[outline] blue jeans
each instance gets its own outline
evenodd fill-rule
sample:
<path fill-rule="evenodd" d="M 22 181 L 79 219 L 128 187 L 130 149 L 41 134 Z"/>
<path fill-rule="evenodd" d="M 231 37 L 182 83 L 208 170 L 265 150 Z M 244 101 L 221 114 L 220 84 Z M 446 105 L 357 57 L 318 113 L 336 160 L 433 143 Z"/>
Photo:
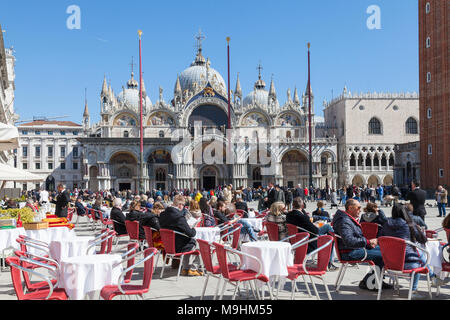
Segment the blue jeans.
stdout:
<path fill-rule="evenodd" d="M 242 224 L 242 226 L 241 230 L 243 234 L 245 234 L 249 235 L 251 241 L 258 241 L 257 236 L 253 228 L 247 221 L 243 220 L 238 220 L 237 223 Z"/>
<path fill-rule="evenodd" d="M 439 216 L 441 217 L 441 216 L 445 217 L 446 215 L 446 204 L 444 203 L 438 203 Z"/>
<path fill-rule="evenodd" d="M 345 261 L 359 260 L 363 259 L 365 255 L 365 251 L 367 252 L 367 256 L 365 260 L 367 261 L 369 260 L 374 262 L 380 269 L 384 266 L 384 262 L 382 258 L 381 252 L 379 246 L 376 247 L 372 249 L 366 249 L 362 248 L 356 249 L 350 252 L 341 254 L 341 258 Z"/>
<path fill-rule="evenodd" d="M 405 261 L 404 268 L 405 270 L 409 270 L 422 267 L 425 265 L 426 261 L 426 255 L 423 251 L 419 250 L 419 257 L 422 263 L 418 262 L 414 262 L 406 263 Z M 415 291 L 417 290 L 419 279 L 420 281 L 420 274 L 415 274 L 413 281 L 413 285 L 412 290 Z M 426 266 L 429 271 L 429 273 L 430 277 L 434 277 L 435 274 L 432 271 L 429 266 Z"/>

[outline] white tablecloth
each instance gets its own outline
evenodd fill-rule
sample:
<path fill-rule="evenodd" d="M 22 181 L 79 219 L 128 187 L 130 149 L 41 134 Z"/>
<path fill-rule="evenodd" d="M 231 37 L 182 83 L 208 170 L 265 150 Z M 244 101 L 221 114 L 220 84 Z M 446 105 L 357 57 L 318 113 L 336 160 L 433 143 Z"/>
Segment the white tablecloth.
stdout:
<path fill-rule="evenodd" d="M 2 251 L 5 249 L 9 248 L 20 249 L 20 245 L 17 243 L 16 239 L 21 235 L 26 235 L 25 229 L 23 228 L 17 228 L 13 229 L 7 229 L 1 230 L 0 228 L 0 251 Z"/>
<path fill-rule="evenodd" d="M 430 254 L 430 267 L 432 267 L 435 274 L 439 275 L 442 269 L 443 256 L 442 253 L 442 247 L 439 240 L 430 240 L 430 238 L 426 244 L 426 248 Z"/>
<path fill-rule="evenodd" d="M 50 242 L 49 246 L 51 258 L 60 261 L 67 258 L 86 255 L 88 246 L 94 241 L 95 237 L 93 236 L 87 236 L 83 237 L 76 237 L 72 238 L 55 240 Z M 88 254 L 95 254 L 95 248 L 92 248 Z"/>
<path fill-rule="evenodd" d="M 33 239 L 45 242 L 49 244 L 53 241 L 75 238 L 76 234 L 74 230 L 70 230 L 69 228 L 65 227 L 55 227 L 57 228 L 52 228 L 37 230 L 25 230 L 27 236 Z M 33 248 L 28 249 L 32 253 L 37 253 L 42 255 L 43 253 L 42 251 L 38 251 Z"/>
<path fill-rule="evenodd" d="M 286 277 L 288 276 L 287 266 L 293 266 L 294 257 L 291 248 L 291 244 L 287 242 L 256 241 L 258 242 L 249 242 L 241 245 L 242 252 L 255 256 L 261 261 L 262 266 L 261 273 L 270 278 L 275 276 Z M 258 271 L 258 263 L 253 259 L 244 256 L 243 263 L 243 268 Z"/>
<path fill-rule="evenodd" d="M 61 267 L 59 277 L 59 287 L 64 288 L 70 300 L 81 300 L 85 299 L 86 295 L 92 296 L 98 294 L 105 285 L 117 285 L 123 269 L 121 264 L 115 267 L 113 266 L 121 262 L 121 255 L 98 255 L 82 256 L 67 258 L 61 260 Z"/>
<path fill-rule="evenodd" d="M 210 242 L 219 241 L 220 239 L 220 230 L 221 229 L 213 227 L 215 228 L 195 228 L 196 232 L 196 234 L 195 238 L 197 239 L 204 240 Z"/>

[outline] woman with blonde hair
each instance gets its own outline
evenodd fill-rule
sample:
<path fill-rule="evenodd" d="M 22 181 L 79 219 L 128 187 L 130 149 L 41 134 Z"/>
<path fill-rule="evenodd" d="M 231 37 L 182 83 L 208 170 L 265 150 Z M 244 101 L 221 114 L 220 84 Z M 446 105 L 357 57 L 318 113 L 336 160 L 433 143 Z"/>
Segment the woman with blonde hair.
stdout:
<path fill-rule="evenodd" d="M 279 240 L 285 239 L 286 238 L 288 234 L 287 230 L 286 221 L 285 209 L 286 207 L 284 202 L 276 202 L 271 205 L 270 211 L 266 218 L 268 222 L 276 223 L 278 226 L 279 236 Z"/>

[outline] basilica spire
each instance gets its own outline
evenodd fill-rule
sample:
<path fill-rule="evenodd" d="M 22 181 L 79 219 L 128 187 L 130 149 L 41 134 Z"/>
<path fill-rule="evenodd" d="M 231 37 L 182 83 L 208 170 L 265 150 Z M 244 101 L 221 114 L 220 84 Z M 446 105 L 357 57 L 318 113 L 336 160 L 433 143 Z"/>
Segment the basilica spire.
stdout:
<path fill-rule="evenodd" d="M 175 86 L 174 93 L 175 95 L 180 94 L 182 94 L 182 92 L 180 80 L 179 75 L 177 75 L 176 85 Z"/>
<path fill-rule="evenodd" d="M 299 105 L 300 103 L 300 101 L 297 88 L 295 86 L 294 97 L 294 104 Z"/>
<path fill-rule="evenodd" d="M 272 97 L 276 99 L 276 92 L 274 83 L 273 76 L 272 76 L 269 92 L 269 97 Z"/>
<path fill-rule="evenodd" d="M 260 63 L 257 68 L 258 72 L 259 72 L 258 76 L 258 80 L 255 84 L 255 89 L 265 89 L 266 83 L 262 80 L 261 71 L 263 68 Z"/>
<path fill-rule="evenodd" d="M 106 96 L 108 95 L 108 91 L 107 82 L 106 75 L 105 73 L 102 87 L 102 91 L 101 94 L 102 96 Z"/>
<path fill-rule="evenodd" d="M 239 76 L 239 72 L 237 78 L 235 93 L 235 97 L 236 96 L 242 97 L 242 90 Z"/>

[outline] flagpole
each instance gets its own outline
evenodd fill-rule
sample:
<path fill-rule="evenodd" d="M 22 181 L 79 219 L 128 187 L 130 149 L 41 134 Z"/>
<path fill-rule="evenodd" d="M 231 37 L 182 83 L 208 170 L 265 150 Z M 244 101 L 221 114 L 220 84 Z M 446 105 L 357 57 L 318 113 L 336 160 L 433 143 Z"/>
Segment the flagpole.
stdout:
<path fill-rule="evenodd" d="M 141 42 L 142 31 L 140 30 L 138 31 L 139 37 L 139 52 L 140 84 L 139 86 L 140 90 L 140 156 L 139 179 L 139 192 L 141 193 L 145 192 L 144 187 L 143 174 L 144 170 L 143 165 L 143 151 L 144 147 L 143 136 L 143 103 L 142 80 L 142 40 Z"/>
<path fill-rule="evenodd" d="M 309 132 L 309 181 L 310 187 L 313 187 L 313 171 L 312 150 L 312 116 L 311 95 L 311 88 L 310 67 L 310 43 L 307 44 L 308 48 L 308 105 L 309 113 L 308 111 Z"/>
<path fill-rule="evenodd" d="M 227 155 L 226 160 L 232 159 L 231 156 L 231 149 L 232 151 L 231 144 L 231 93 L 230 72 L 230 37 L 226 37 L 227 43 L 227 55 L 228 77 L 228 109 L 227 140 L 228 147 L 227 150 Z M 232 166 L 231 164 L 227 164 L 229 165 L 229 170 L 230 181 L 231 183 L 233 178 Z"/>

